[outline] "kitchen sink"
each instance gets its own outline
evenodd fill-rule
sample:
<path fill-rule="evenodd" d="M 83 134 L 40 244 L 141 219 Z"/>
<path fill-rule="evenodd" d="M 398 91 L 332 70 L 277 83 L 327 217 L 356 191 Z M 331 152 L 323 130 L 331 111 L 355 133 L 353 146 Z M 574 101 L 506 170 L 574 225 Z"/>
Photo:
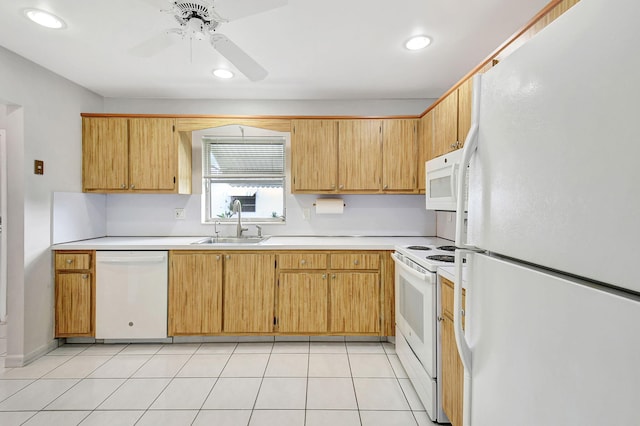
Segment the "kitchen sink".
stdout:
<path fill-rule="evenodd" d="M 261 237 L 255 236 L 249 236 L 245 237 L 208 237 L 191 244 L 196 244 L 200 245 L 207 244 L 256 244 L 266 240 L 270 237 L 268 236 Z"/>

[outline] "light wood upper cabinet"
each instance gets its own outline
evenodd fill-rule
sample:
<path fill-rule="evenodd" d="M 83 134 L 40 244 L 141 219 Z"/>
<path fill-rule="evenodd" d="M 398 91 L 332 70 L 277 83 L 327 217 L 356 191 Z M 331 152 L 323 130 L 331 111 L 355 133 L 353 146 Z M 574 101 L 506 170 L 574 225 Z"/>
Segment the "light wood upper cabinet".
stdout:
<path fill-rule="evenodd" d="M 425 167 L 426 161 L 434 157 L 432 154 L 433 144 L 434 122 L 433 118 L 435 113 L 431 110 L 420 119 L 418 145 L 418 158 L 417 171 L 418 181 L 417 188 L 420 193 L 426 193 L 426 178 Z"/>
<path fill-rule="evenodd" d="M 224 278 L 223 327 L 224 332 L 250 333 L 273 333 L 275 292 L 275 255 L 270 253 L 226 253 L 224 257 Z"/>
<path fill-rule="evenodd" d="M 95 288 L 92 257 L 94 252 L 72 252 L 56 251 L 55 256 L 55 337 L 94 337 L 95 309 Z"/>
<path fill-rule="evenodd" d="M 128 118 L 119 118 L 83 118 L 83 141 L 82 146 L 83 168 L 83 191 L 115 191 L 126 190 L 128 186 Z"/>
<path fill-rule="evenodd" d="M 170 336 L 183 335 L 202 335 L 217 334 L 222 331 L 222 291 L 223 269 L 222 253 L 213 252 L 201 252 L 197 253 L 182 251 L 172 251 L 170 255 L 169 278 L 168 330 Z"/>
<path fill-rule="evenodd" d="M 293 191 L 334 191 L 337 187 L 338 174 L 337 169 L 338 147 L 338 124 L 336 120 L 292 120 L 292 181 Z"/>
<path fill-rule="evenodd" d="M 471 126 L 472 93 L 473 89 L 473 78 L 469 78 L 461 85 L 457 88 L 458 98 L 458 128 L 457 132 L 459 145 L 458 148 L 462 148 L 463 146 Z"/>
<path fill-rule="evenodd" d="M 177 135 L 175 131 L 175 119 L 157 118 L 134 118 L 129 120 L 129 149 L 130 189 L 145 190 L 154 190 L 173 191 L 176 186 L 178 177 L 176 171 L 176 166 L 178 154 L 177 147 Z"/>
<path fill-rule="evenodd" d="M 339 191 L 378 192 L 381 186 L 382 166 L 382 120 L 344 120 L 339 122 L 338 187 Z"/>
<path fill-rule="evenodd" d="M 416 193 L 416 188 L 417 119 L 403 119 L 375 120 L 365 119 L 341 120 L 292 120 L 292 192 L 297 193 Z"/>
<path fill-rule="evenodd" d="M 283 333 L 315 334 L 328 331 L 328 281 L 326 272 L 287 272 L 279 274 L 278 295 L 278 308 L 277 312 L 278 324 L 278 332 Z"/>
<path fill-rule="evenodd" d="M 191 139 L 175 132 L 175 118 L 125 118 L 103 117 L 83 117 L 83 192 L 130 192 L 153 193 L 182 193 L 186 194 L 191 192 Z"/>
<path fill-rule="evenodd" d="M 418 151 L 417 146 L 418 121 L 411 119 L 400 119 L 396 120 L 384 120 L 383 125 L 383 147 L 382 151 L 383 167 L 382 187 L 383 191 L 391 191 L 410 192 L 416 190 L 417 181 L 416 160 L 416 156 Z"/>
<path fill-rule="evenodd" d="M 433 109 L 434 115 L 434 134 L 432 150 L 432 159 L 456 149 L 456 145 L 458 141 L 457 135 L 458 129 L 458 92 L 454 91 L 445 98 Z"/>

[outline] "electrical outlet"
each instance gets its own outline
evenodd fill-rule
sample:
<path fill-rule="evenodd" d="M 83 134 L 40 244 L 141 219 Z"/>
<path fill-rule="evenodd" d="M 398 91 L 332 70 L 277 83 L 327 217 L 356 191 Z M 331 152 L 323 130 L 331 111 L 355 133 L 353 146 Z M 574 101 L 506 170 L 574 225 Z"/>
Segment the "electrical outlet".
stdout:
<path fill-rule="evenodd" d="M 184 208 L 175 208 L 174 215 L 175 219 L 180 220 L 184 220 L 185 218 L 186 217 Z"/>
<path fill-rule="evenodd" d="M 310 220 L 310 209 L 308 208 L 303 208 L 303 219 L 307 221 Z"/>

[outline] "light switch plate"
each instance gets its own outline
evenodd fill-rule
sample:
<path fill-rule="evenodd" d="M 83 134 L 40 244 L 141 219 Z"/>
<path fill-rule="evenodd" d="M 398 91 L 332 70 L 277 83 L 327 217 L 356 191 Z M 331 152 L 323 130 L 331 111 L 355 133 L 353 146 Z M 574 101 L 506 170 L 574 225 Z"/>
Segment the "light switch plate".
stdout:
<path fill-rule="evenodd" d="M 175 208 L 174 215 L 175 219 L 180 220 L 184 220 L 186 217 L 184 208 Z"/>
<path fill-rule="evenodd" d="M 43 175 L 44 173 L 44 161 L 40 160 L 34 160 L 34 174 L 39 175 Z"/>

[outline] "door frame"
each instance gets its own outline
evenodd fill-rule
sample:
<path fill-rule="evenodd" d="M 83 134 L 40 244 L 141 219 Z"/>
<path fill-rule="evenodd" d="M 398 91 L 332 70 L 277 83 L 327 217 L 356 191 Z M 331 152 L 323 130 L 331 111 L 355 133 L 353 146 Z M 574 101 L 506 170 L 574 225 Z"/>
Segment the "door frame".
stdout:
<path fill-rule="evenodd" d="M 6 129 L 0 129 L 0 225 L 1 229 L 0 236 L 0 322 L 5 322 L 7 318 L 7 230 L 6 226 L 7 208 L 7 164 Z"/>

